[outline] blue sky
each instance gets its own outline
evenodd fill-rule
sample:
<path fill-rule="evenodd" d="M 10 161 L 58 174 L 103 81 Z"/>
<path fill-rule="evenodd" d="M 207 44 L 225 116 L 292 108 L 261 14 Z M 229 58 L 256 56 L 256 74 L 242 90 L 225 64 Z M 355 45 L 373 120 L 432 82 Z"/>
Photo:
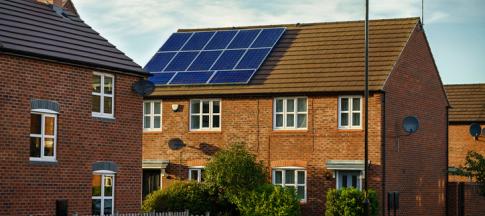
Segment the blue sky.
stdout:
<path fill-rule="evenodd" d="M 364 18 L 364 0 L 249 0 L 97 0 L 72 0 L 76 6 L 83 20 L 89 24 L 97 31 L 138 63 L 143 66 L 169 36 L 179 28 L 195 28 L 252 25 L 358 20 Z M 485 11 L 485 0 L 424 0 L 424 18 L 425 30 L 443 82 L 447 84 L 458 83 L 470 83 L 485 82 Z M 370 0 L 370 17 L 374 19 L 421 16 L 421 0 Z"/>

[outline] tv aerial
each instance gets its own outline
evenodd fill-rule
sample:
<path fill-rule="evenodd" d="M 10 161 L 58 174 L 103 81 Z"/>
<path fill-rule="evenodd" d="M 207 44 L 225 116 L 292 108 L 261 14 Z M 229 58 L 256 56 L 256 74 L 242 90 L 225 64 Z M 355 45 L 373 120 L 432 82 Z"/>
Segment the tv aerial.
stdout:
<path fill-rule="evenodd" d="M 135 92 L 141 96 L 145 96 L 149 95 L 154 91 L 155 87 L 154 83 L 148 80 L 142 79 L 144 80 L 140 80 L 133 84 L 132 88 L 134 92 Z"/>

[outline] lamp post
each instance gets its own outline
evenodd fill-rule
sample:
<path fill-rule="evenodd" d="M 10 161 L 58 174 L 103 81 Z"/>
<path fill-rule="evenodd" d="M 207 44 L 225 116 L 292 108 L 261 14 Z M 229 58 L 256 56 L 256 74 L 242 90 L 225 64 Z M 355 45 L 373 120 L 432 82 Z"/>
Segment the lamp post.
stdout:
<path fill-rule="evenodd" d="M 364 212 L 366 216 L 369 215 L 369 210 L 368 187 L 368 102 L 369 98 L 368 79 L 368 57 L 369 59 L 368 51 L 369 31 L 368 33 L 369 25 L 369 0 L 365 0 L 365 76 L 365 108 L 364 113 L 365 117 L 364 122 L 364 173 L 364 191 L 365 195 L 364 208 Z"/>

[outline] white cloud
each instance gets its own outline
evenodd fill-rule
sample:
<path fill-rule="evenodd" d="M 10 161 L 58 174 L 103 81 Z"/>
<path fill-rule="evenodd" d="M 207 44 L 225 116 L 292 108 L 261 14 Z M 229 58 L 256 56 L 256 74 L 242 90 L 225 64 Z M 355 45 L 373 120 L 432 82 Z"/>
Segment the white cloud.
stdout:
<path fill-rule="evenodd" d="M 83 19 L 113 43 L 117 45 L 137 62 L 143 65 L 170 34 L 180 28 L 197 28 L 248 25 L 252 25 L 333 21 L 353 20 L 362 19 L 364 15 L 364 0 L 267 0 L 263 2 L 259 0 L 176 0 L 73 0 Z M 421 0 L 382 0 L 376 1 L 370 0 L 371 18 L 383 18 L 421 16 Z M 443 11 L 434 11 L 429 17 L 429 22 L 436 22 L 449 16 Z"/>

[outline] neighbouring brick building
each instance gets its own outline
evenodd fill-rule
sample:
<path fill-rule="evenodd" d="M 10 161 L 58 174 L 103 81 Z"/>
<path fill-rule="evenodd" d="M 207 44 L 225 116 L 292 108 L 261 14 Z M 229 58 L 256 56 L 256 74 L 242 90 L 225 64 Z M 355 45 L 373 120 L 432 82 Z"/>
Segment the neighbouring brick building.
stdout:
<path fill-rule="evenodd" d="M 132 84 L 147 76 L 145 71 L 81 20 L 70 1 L 40 1 L 28 0 L 1 0 L 0 5 L 0 144 L 0 215 L 57 215 L 73 215 L 108 214 L 112 212 L 138 212 L 141 204 L 141 174 L 142 132 L 141 123 L 143 98 L 132 91 Z"/>
<path fill-rule="evenodd" d="M 469 151 L 475 151 L 485 156 L 485 127 L 485 84 L 456 84 L 454 85 L 445 85 L 445 89 L 451 106 L 448 117 L 449 121 L 448 134 L 449 138 L 448 155 L 448 164 L 450 172 L 449 176 L 448 195 L 448 209 L 449 215 L 483 215 L 485 211 L 485 197 L 479 195 L 477 187 L 474 183 L 473 179 L 453 174 L 456 169 L 464 166 L 466 156 Z M 479 124 L 482 129 L 481 136 L 474 137 L 470 132 L 470 126 L 474 124 Z"/>
<path fill-rule="evenodd" d="M 204 166 L 216 150 L 236 142 L 242 142 L 267 166 L 272 182 L 276 184 L 295 187 L 302 201 L 304 215 L 323 215 L 325 207 L 325 193 L 330 188 L 352 186 L 361 188 L 363 175 L 364 141 L 363 123 L 364 55 L 364 21 L 320 23 L 273 26 L 259 26 L 211 29 L 185 29 L 178 32 L 214 31 L 286 27 L 284 34 L 248 84 L 236 85 L 159 85 L 145 101 L 143 146 L 144 194 L 160 187 L 165 188 L 172 179 L 185 179 L 202 180 Z M 399 215 L 444 215 L 447 177 L 447 99 L 424 32 L 418 18 L 376 20 L 370 21 L 370 46 L 369 157 L 370 161 L 369 186 L 377 190 L 382 214 L 388 214 L 388 195 L 399 192 Z M 417 116 L 421 125 L 417 132 L 408 136 L 402 128 L 402 120 L 407 116 Z M 154 57 L 145 68 L 156 75 L 165 66 L 157 65 L 163 58 Z M 174 138 L 182 140 L 186 146 L 180 150 L 172 150 L 167 143 Z"/>

